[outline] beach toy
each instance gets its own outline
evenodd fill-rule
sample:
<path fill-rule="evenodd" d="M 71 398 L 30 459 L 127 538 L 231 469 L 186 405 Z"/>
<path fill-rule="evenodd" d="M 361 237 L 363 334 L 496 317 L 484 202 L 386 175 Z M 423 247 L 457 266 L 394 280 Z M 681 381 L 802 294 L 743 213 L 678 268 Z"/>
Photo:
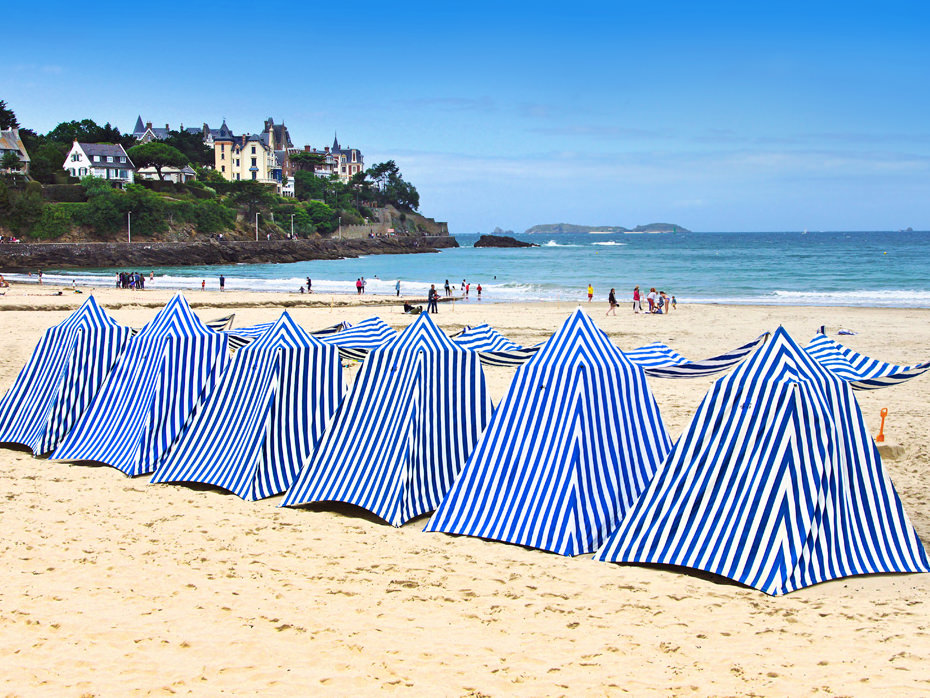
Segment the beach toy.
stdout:
<path fill-rule="evenodd" d="M 880 412 L 881 420 L 880 431 L 876 438 L 876 442 L 881 443 L 885 441 L 883 431 L 884 427 L 885 419 L 888 413 L 887 408 L 882 408 Z"/>

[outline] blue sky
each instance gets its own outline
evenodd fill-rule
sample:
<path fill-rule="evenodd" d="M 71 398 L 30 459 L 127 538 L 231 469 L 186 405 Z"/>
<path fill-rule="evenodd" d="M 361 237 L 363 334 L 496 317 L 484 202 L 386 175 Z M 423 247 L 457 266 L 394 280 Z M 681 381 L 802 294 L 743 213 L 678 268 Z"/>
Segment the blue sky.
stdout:
<path fill-rule="evenodd" d="M 725 3 L 721 2 L 599 3 L 582 1 L 570 3 L 316 3 L 255 6 L 233 2 L 174 5 L 95 3 L 93 8 L 47 1 L 35 32 L 5 34 L 0 94 L 24 125 L 45 132 L 61 121 L 89 117 L 130 131 L 138 114 L 157 124 L 218 125 L 224 116 L 235 133 L 258 130 L 268 115 L 286 123 L 296 144 L 329 145 L 336 130 L 342 144 L 362 149 L 367 165 L 393 158 L 420 193 L 423 213 L 449 222 L 453 232 L 488 232 L 496 226 L 521 231 L 536 223 L 562 222 L 630 226 L 657 221 L 674 222 L 699 231 L 930 228 L 930 10 L 917 3 Z"/>

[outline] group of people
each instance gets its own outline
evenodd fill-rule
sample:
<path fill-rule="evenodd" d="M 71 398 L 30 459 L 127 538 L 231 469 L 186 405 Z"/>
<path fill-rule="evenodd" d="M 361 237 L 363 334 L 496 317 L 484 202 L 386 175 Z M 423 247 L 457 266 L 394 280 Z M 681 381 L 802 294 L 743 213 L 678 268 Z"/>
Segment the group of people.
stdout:
<path fill-rule="evenodd" d="M 116 288 L 136 290 L 144 290 L 145 286 L 145 276 L 137 272 L 119 272 L 117 275 Z M 150 271 L 150 280 L 154 280 L 154 273 Z M 41 284 L 41 272 L 39 272 L 39 278 Z"/>
<path fill-rule="evenodd" d="M 356 284 L 357 294 L 361 295 L 365 293 L 366 281 L 364 276 L 357 278 Z"/>
<path fill-rule="evenodd" d="M 652 286 L 647 294 L 642 293 L 638 285 L 633 289 L 632 302 L 632 307 L 635 314 L 645 313 L 650 314 L 667 314 L 673 310 L 677 309 L 677 300 L 674 295 L 670 295 L 663 291 L 658 291 Z M 608 309 L 605 315 L 616 314 L 616 309 L 619 305 L 616 299 L 615 289 L 611 287 L 608 298 Z M 594 293 L 593 285 L 588 284 L 588 302 L 592 301 Z M 647 306 L 644 310 L 643 303 L 645 299 Z"/>

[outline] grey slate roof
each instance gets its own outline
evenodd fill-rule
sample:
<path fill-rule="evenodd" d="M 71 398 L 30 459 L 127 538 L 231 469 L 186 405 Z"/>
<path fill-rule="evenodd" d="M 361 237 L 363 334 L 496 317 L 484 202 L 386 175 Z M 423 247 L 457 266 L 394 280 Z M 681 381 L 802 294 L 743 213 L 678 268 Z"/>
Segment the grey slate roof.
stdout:
<path fill-rule="evenodd" d="M 92 164 L 98 164 L 93 161 L 94 156 L 113 156 L 117 157 L 121 156 L 126 158 L 126 163 L 98 163 L 103 165 L 110 164 L 122 164 L 129 167 L 134 167 L 125 150 L 122 145 L 118 145 L 99 143 L 79 143 L 81 148 L 87 156 L 91 158 Z"/>

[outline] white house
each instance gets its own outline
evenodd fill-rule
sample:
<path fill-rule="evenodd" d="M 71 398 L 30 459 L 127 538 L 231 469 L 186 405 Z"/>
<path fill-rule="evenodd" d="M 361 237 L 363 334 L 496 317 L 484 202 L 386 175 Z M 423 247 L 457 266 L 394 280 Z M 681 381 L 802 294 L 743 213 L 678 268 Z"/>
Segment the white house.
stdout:
<path fill-rule="evenodd" d="M 161 173 L 163 181 L 169 181 L 175 183 L 184 183 L 196 179 L 196 173 L 188 164 L 181 168 L 166 166 L 161 168 Z M 153 166 L 140 168 L 135 172 L 140 179 L 155 180 L 159 179 L 158 170 Z"/>
<path fill-rule="evenodd" d="M 98 143 L 81 143 L 74 141 L 72 148 L 66 157 L 63 167 L 70 175 L 79 178 L 90 176 L 117 182 L 121 185 L 134 182 L 134 166 L 122 145 L 117 145 Z"/>
<path fill-rule="evenodd" d="M 20 161 L 20 170 L 27 174 L 30 162 L 30 158 L 20 137 L 19 133 L 19 129 L 0 130 L 0 160 L 8 152 L 12 152 L 16 154 Z"/>

